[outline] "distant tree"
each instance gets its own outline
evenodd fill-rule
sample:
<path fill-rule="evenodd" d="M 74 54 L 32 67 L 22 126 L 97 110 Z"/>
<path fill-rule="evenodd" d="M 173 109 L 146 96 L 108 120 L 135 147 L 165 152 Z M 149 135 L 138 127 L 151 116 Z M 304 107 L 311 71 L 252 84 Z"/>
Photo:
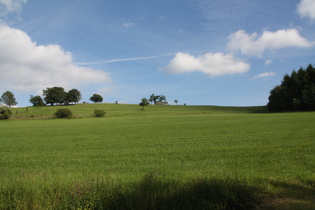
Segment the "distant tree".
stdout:
<path fill-rule="evenodd" d="M 44 106 L 46 105 L 43 100 L 41 96 L 32 96 L 31 94 L 29 102 L 32 103 L 34 107 L 37 106 Z"/>
<path fill-rule="evenodd" d="M 97 94 L 93 94 L 93 96 L 91 96 L 89 100 L 95 103 L 98 103 L 103 101 L 103 97 L 101 95 Z"/>
<path fill-rule="evenodd" d="M 0 117 L 1 121 L 3 119 L 9 119 L 13 113 L 11 109 L 5 106 L 1 106 L 3 107 L 0 107 Z"/>
<path fill-rule="evenodd" d="M 46 104 L 50 104 L 52 107 L 55 104 L 63 104 L 65 101 L 67 93 L 65 92 L 64 88 L 60 87 L 51 87 L 53 88 L 48 88 L 45 90 L 43 90 L 44 102 L 45 100 Z"/>
<path fill-rule="evenodd" d="M 177 106 L 178 101 L 176 98 L 174 101 L 174 104 L 175 102 Z"/>
<path fill-rule="evenodd" d="M 294 111 L 298 110 L 305 111 L 315 111 L 315 68 L 311 64 L 305 69 L 301 67 L 298 72 L 292 71 L 291 75 L 286 74 L 282 80 L 281 84 L 273 88 L 270 92 L 269 101 L 267 105 L 269 110 L 272 112 L 289 111 Z"/>
<path fill-rule="evenodd" d="M 166 96 L 162 95 L 160 95 L 158 99 L 159 101 L 163 101 L 166 102 Z"/>
<path fill-rule="evenodd" d="M 152 105 L 153 101 L 155 103 L 156 99 L 155 101 L 155 95 L 153 93 L 152 95 L 150 95 L 149 101 L 150 101 Z"/>
<path fill-rule="evenodd" d="M 150 104 L 148 99 L 146 98 L 142 98 L 140 103 L 139 104 L 141 107 L 142 105 L 142 110 L 144 110 L 144 107 L 149 105 Z"/>
<path fill-rule="evenodd" d="M 82 98 L 82 96 L 80 91 L 76 89 L 72 89 L 67 93 L 66 98 L 66 102 L 69 103 L 78 103 Z"/>
<path fill-rule="evenodd" d="M 13 106 L 17 105 L 18 104 L 15 98 L 13 93 L 9 91 L 7 91 L 3 93 L 0 99 L 0 102 L 5 104 L 10 107 Z"/>

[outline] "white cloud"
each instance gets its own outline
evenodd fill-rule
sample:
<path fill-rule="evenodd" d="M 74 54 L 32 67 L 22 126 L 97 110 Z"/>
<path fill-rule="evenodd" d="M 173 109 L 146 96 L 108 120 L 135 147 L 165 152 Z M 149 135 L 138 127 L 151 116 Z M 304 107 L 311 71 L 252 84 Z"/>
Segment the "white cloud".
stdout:
<path fill-rule="evenodd" d="M 26 0 L 0 0 L 0 16 L 4 16 L 11 12 L 17 12 L 21 10 L 22 4 L 24 4 L 28 1 Z"/>
<path fill-rule="evenodd" d="M 273 61 L 269 59 L 265 61 L 265 66 L 267 66 L 271 64 L 272 62 L 273 64 Z"/>
<path fill-rule="evenodd" d="M 298 12 L 301 16 L 302 17 L 309 17 L 311 19 L 315 19 L 315 1 L 313 0 L 301 0 L 301 2 L 299 3 L 297 7 L 298 11 Z"/>
<path fill-rule="evenodd" d="M 240 50 L 243 54 L 260 56 L 266 50 L 279 49 L 289 47 L 293 47 L 306 48 L 314 46 L 314 43 L 310 42 L 304 38 L 300 36 L 299 32 L 295 29 L 289 29 L 287 30 L 279 30 L 275 32 L 265 31 L 259 38 L 257 33 L 249 34 L 244 31 L 245 30 L 240 30 L 236 32 L 229 36 L 230 40 L 228 44 L 228 49 L 233 50 Z"/>
<path fill-rule="evenodd" d="M 61 86 L 65 88 L 76 88 L 84 85 L 108 82 L 110 81 L 109 74 L 102 71 L 91 69 L 93 68 L 80 67 L 74 64 L 71 53 L 64 51 L 59 45 L 38 45 L 24 32 L 20 30 L 12 28 L 4 24 L 0 24 L 0 89 L 11 89 L 21 91 L 36 91 L 41 90 L 47 87 L 56 86 Z"/>
<path fill-rule="evenodd" d="M 264 72 L 266 73 L 262 73 L 251 78 L 252 79 L 256 79 L 260 78 L 271 77 L 276 76 L 276 74 L 272 72 Z"/>
<path fill-rule="evenodd" d="M 136 25 L 136 24 L 132 22 L 127 22 L 129 23 L 124 23 L 121 25 L 125 28 L 129 28 Z"/>
<path fill-rule="evenodd" d="M 200 72 L 204 73 L 212 77 L 226 75 L 236 74 L 243 73 L 247 72 L 250 68 L 250 64 L 244 62 L 235 58 L 231 55 L 226 55 L 222 53 L 207 53 L 198 57 L 197 58 L 193 56 L 186 53 L 178 52 L 165 69 L 167 71 L 174 73 Z"/>

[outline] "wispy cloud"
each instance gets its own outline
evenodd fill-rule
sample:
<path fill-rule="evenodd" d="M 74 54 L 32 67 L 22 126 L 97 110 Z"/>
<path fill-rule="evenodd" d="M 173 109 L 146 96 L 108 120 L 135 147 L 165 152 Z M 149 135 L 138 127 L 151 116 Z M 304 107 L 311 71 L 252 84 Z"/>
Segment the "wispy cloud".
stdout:
<path fill-rule="evenodd" d="M 125 28 L 129 28 L 136 25 L 135 23 L 131 22 L 126 22 L 128 23 L 124 23 L 121 25 Z"/>
<path fill-rule="evenodd" d="M 0 0 L 0 16 L 6 16 L 8 13 L 13 12 L 19 12 L 21 9 L 22 5 L 26 3 L 28 1 L 26 0 Z"/>
<path fill-rule="evenodd" d="M 273 61 L 269 59 L 265 61 L 265 66 L 268 66 L 273 63 Z"/>
<path fill-rule="evenodd" d="M 273 72 L 264 72 L 266 73 L 262 73 L 255 76 L 251 78 L 252 80 L 261 78 L 272 77 L 277 75 Z"/>
<path fill-rule="evenodd" d="M 152 56 L 140 57 L 136 57 L 126 58 L 122 58 L 107 60 L 95 62 L 77 62 L 74 64 L 83 66 L 88 65 L 95 65 L 111 63 L 120 62 L 134 61 L 139 60 L 145 60 L 159 58 L 163 57 L 174 56 L 174 54 L 167 54 L 163 55 Z"/>

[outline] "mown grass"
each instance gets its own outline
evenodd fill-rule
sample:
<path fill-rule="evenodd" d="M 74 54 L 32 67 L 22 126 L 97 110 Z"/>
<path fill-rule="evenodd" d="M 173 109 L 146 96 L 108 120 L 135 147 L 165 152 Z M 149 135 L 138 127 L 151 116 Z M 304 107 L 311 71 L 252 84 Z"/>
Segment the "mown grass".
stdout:
<path fill-rule="evenodd" d="M 143 112 L 138 105 L 92 104 L 69 106 L 76 119 L 48 119 L 58 107 L 30 108 L 18 108 L 19 113 L 15 116 L 16 120 L 0 121 L 1 144 L 0 153 L 0 209 L 75 209 L 79 208 L 104 209 L 215 209 L 300 208 L 311 209 L 315 207 L 315 131 L 313 127 L 315 120 L 315 112 L 270 114 L 265 113 L 265 107 L 238 107 L 188 106 L 147 106 Z M 106 110 L 106 118 L 95 118 L 91 115 L 95 109 Z"/>

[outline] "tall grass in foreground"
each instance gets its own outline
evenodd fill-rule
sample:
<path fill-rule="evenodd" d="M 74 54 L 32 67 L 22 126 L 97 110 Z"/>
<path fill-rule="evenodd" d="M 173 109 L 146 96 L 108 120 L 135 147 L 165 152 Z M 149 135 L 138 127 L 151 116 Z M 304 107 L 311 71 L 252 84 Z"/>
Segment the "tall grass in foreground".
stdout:
<path fill-rule="evenodd" d="M 84 105 L 70 107 L 75 116 L 92 114 L 95 109 L 104 109 L 109 116 L 102 118 L 82 118 L 61 120 L 57 119 L 41 120 L 35 116 L 45 116 L 44 108 L 54 112 L 55 107 L 47 107 L 40 109 L 29 110 L 24 113 L 27 118 L 31 112 L 36 120 L 18 120 L 0 121 L 0 209 L 251 209 L 256 208 L 315 209 L 315 132 L 314 128 L 315 112 L 304 113 L 261 114 L 258 108 L 246 108 L 170 106 L 166 107 L 150 106 L 145 111 L 141 111 L 139 106 L 125 105 Z"/>
<path fill-rule="evenodd" d="M 257 187 L 248 185 L 246 182 L 232 179 L 192 179 L 185 182 L 181 182 L 176 180 L 168 180 L 162 179 L 151 173 L 145 176 L 138 182 L 126 184 L 119 183 L 114 183 L 107 180 L 92 180 L 82 183 L 76 183 L 61 186 L 55 185 L 48 187 L 44 187 L 39 193 L 28 186 L 14 186 L 1 192 L 2 197 L 0 207 L 2 209 L 110 209 L 193 209 L 254 209 L 259 202 L 258 195 L 260 191 Z"/>

